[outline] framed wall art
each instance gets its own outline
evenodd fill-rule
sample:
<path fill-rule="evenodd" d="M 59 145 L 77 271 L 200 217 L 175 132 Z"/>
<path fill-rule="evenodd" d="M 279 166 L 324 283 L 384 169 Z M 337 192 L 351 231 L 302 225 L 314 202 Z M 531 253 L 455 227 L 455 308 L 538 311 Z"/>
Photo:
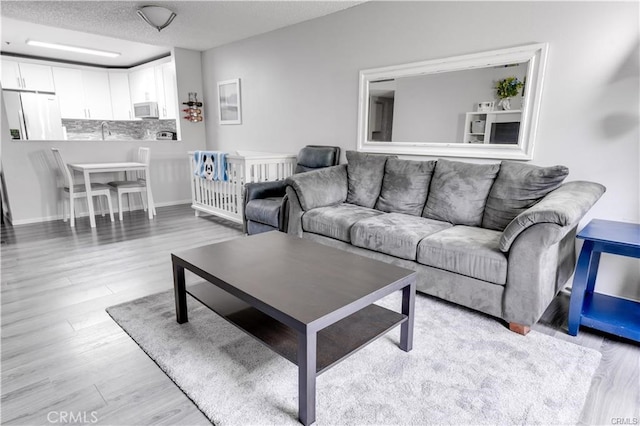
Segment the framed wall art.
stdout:
<path fill-rule="evenodd" d="M 240 79 L 233 79 L 231 80 L 222 81 L 217 83 L 218 88 L 219 110 L 219 121 L 221 125 L 236 124 L 242 124 L 241 111 L 241 102 Z"/>

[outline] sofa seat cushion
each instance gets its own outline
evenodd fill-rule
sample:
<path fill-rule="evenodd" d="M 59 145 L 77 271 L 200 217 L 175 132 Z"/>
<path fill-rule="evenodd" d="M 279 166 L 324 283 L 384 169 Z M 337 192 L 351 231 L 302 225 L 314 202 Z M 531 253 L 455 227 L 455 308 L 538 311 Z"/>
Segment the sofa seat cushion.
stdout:
<path fill-rule="evenodd" d="M 279 226 L 279 218 L 283 197 L 268 197 L 270 198 L 259 199 L 255 199 L 248 202 L 245 208 L 245 215 L 248 220 L 265 224 L 278 228 Z"/>
<path fill-rule="evenodd" d="M 351 243 L 350 232 L 353 225 L 360 220 L 384 214 L 377 210 L 346 203 L 337 205 L 317 208 L 305 212 L 302 217 L 302 227 L 304 231 L 313 233 L 347 242 Z"/>
<path fill-rule="evenodd" d="M 390 213 L 361 220 L 354 224 L 351 230 L 351 241 L 353 245 L 408 260 L 416 260 L 418 243 L 427 236 L 451 227 L 451 224 L 411 215 L 396 213 Z"/>
<path fill-rule="evenodd" d="M 507 276 L 507 256 L 499 250 L 499 243 L 502 233 L 498 231 L 466 226 L 454 226 L 426 237 L 419 243 L 417 253 L 417 261 L 422 264 L 460 274 L 499 285 L 505 285 Z"/>

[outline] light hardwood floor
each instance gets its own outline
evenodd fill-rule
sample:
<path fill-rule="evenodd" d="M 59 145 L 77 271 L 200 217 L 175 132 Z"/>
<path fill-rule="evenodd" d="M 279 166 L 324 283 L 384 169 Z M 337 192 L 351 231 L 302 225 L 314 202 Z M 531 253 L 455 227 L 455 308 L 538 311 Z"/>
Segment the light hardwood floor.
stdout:
<path fill-rule="evenodd" d="M 125 425 L 170 424 L 208 424 L 207 420 L 195 406 L 122 330 L 105 314 L 106 307 L 172 288 L 170 252 L 242 236 L 241 226 L 213 217 L 195 217 L 190 206 L 158 208 L 158 216 L 150 222 L 141 211 L 126 215 L 124 222 L 111 223 L 105 218 L 97 218 L 97 228 L 91 230 L 87 218 L 79 218 L 75 231 L 62 221 L 2 228 L 1 332 L 2 339 L 1 423 L 7 424 L 93 423 Z M 612 424 L 613 419 L 640 419 L 640 345 L 584 330 L 576 337 L 566 335 L 568 295 L 561 293 L 534 330 L 598 350 L 604 355 L 583 410 L 581 422 L 585 424 Z"/>

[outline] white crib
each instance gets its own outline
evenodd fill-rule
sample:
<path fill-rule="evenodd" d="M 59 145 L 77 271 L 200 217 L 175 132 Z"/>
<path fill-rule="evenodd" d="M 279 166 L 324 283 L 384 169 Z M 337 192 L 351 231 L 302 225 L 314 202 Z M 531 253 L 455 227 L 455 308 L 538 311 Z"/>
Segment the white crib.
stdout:
<path fill-rule="evenodd" d="M 197 217 L 201 212 L 218 216 L 242 224 L 243 216 L 243 207 L 244 187 L 245 183 L 281 180 L 293 174 L 296 161 L 296 154 L 281 154 L 245 151 L 238 151 L 238 155 L 227 155 L 227 168 L 229 181 L 211 181 L 195 176 L 196 164 L 194 158 L 194 152 L 189 152 L 192 198 L 192 206 Z"/>

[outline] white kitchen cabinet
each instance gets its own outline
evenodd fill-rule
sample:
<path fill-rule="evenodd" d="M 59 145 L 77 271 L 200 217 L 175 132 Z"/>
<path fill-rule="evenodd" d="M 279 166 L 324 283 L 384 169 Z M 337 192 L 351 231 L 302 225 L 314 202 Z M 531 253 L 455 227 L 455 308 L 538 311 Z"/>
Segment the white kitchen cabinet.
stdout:
<path fill-rule="evenodd" d="M 52 72 L 52 67 L 48 66 L 28 63 L 23 63 L 15 61 L 2 59 L 2 88 L 9 89 L 48 92 L 55 92 L 54 82 Z"/>
<path fill-rule="evenodd" d="M 111 108 L 111 99 L 108 75 L 106 71 L 97 71 L 60 67 L 53 67 L 53 74 L 60 106 L 62 118 L 71 119 L 85 119 L 108 120 L 113 119 Z"/>
<path fill-rule="evenodd" d="M 22 89 L 22 85 L 20 73 L 19 66 L 18 62 L 12 61 L 2 60 L 1 80 L 3 89 L 14 89 L 18 90 Z"/>
<path fill-rule="evenodd" d="M 50 66 L 27 63 L 20 63 L 19 66 L 24 89 L 29 90 L 51 92 L 55 92 L 55 88 L 52 74 L 52 70 Z"/>
<path fill-rule="evenodd" d="M 82 70 L 63 67 L 53 67 L 53 73 L 56 90 L 56 94 L 59 102 L 61 115 L 62 119 L 83 119 L 87 118 L 86 109 L 84 105 L 84 95 L 82 83 Z"/>
<path fill-rule="evenodd" d="M 141 102 L 157 101 L 155 77 L 155 72 L 154 67 L 147 67 L 149 68 L 144 68 L 134 71 L 129 74 L 129 81 L 131 100 L 133 104 Z"/>
<path fill-rule="evenodd" d="M 176 89 L 175 68 L 173 62 L 169 62 L 155 67 L 156 92 L 160 119 L 176 119 L 177 113 L 177 98 Z"/>
<path fill-rule="evenodd" d="M 133 119 L 131 100 L 129 85 L 129 78 L 127 73 L 123 72 L 113 72 L 111 71 L 108 73 L 111 96 L 111 106 L 114 120 L 129 120 Z"/>
<path fill-rule="evenodd" d="M 82 82 L 84 94 L 84 103 L 87 113 L 89 119 L 108 120 L 112 120 L 113 116 L 111 108 L 111 99 L 108 74 L 106 71 L 100 71 L 82 70 Z"/>

